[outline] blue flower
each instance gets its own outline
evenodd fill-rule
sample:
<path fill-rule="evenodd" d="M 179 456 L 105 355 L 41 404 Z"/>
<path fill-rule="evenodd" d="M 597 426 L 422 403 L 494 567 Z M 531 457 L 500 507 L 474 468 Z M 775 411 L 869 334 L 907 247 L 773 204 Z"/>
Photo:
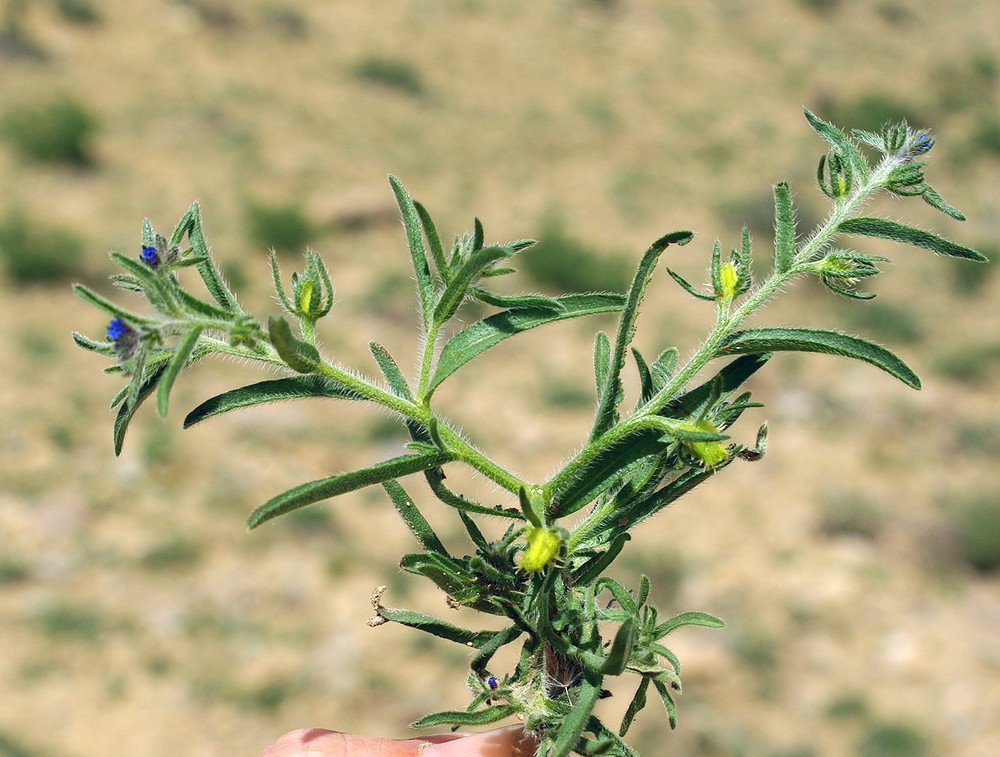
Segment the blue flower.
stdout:
<path fill-rule="evenodd" d="M 487 680 L 487 684 L 491 690 L 496 690 L 499 685 L 499 681 L 495 676 L 491 675 Z"/>
<path fill-rule="evenodd" d="M 160 261 L 160 257 L 155 246 L 149 246 L 143 245 L 139 258 L 149 265 L 154 268 L 158 267 Z"/>
<path fill-rule="evenodd" d="M 109 323 L 106 331 L 107 337 L 113 344 L 115 352 L 119 360 L 124 361 L 131 357 L 134 353 L 138 344 L 138 336 L 135 330 L 128 325 L 121 317 L 115 317 Z"/>
<path fill-rule="evenodd" d="M 910 150 L 910 155 L 919 155 L 927 152 L 934 146 L 934 140 L 925 132 L 917 134 L 911 143 Z"/>

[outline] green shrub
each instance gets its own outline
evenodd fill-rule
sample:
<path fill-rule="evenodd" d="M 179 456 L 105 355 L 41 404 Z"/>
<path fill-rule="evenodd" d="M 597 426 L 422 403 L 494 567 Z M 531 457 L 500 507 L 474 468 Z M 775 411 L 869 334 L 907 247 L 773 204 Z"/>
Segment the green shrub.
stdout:
<path fill-rule="evenodd" d="M 956 522 L 959 538 L 959 545 L 963 559 L 974 569 L 984 572 L 1000 570 L 1000 500 L 983 497 L 964 502 L 959 505 L 956 512 Z"/>
<path fill-rule="evenodd" d="M 75 101 L 67 98 L 59 98 L 48 102 L 30 103 L 12 107 L 0 120 L 0 134 L 22 158 L 33 161 L 88 166 L 94 162 L 90 149 L 90 141 L 97 128 L 96 118 L 85 108 Z"/>
<path fill-rule="evenodd" d="M 174 537 L 150 547 L 142 556 L 141 561 L 143 567 L 154 570 L 163 570 L 182 569 L 192 566 L 200 559 L 202 550 L 198 544 L 179 537 Z"/>
<path fill-rule="evenodd" d="M 425 86 L 419 70 L 411 63 L 402 59 L 372 55 L 364 58 L 354 66 L 353 73 L 358 79 L 375 84 L 410 95 L 419 96 L 425 94 Z"/>
<path fill-rule="evenodd" d="M 30 219 L 18 211 L 11 211 L 0 224 L 0 258 L 8 276 L 15 283 L 27 284 L 63 282 L 81 275 L 85 248 L 83 241 L 68 230 Z"/>
<path fill-rule="evenodd" d="M 68 605 L 59 603 L 46 606 L 36 614 L 34 620 L 39 629 L 46 635 L 54 638 L 73 639 L 90 642 L 97 641 L 102 625 L 99 615 L 90 607 Z"/>
<path fill-rule="evenodd" d="M 557 292 L 590 291 L 624 291 L 629 282 L 631 267 L 626 259 L 600 250 L 567 234 L 561 222 L 551 219 L 544 223 L 537 245 L 525 252 L 520 259 L 521 269 L 541 287 Z"/>
<path fill-rule="evenodd" d="M 272 204 L 250 201 L 246 205 L 247 236 L 255 242 L 282 251 L 294 251 L 303 250 L 315 235 L 316 231 L 298 203 Z"/>
<path fill-rule="evenodd" d="M 923 337 L 924 332 L 920 319 L 919 310 L 914 307 L 901 304 L 882 303 L 878 301 L 858 303 L 852 301 L 839 303 L 843 305 L 838 314 L 846 319 L 850 327 L 870 338 L 893 346 L 917 344 Z"/>
<path fill-rule="evenodd" d="M 89 0 L 56 0 L 55 6 L 58 13 L 65 19 L 74 23 L 83 24 L 95 24 L 101 21 L 100 14 Z"/>
<path fill-rule="evenodd" d="M 822 504 L 819 527 L 821 532 L 828 536 L 855 536 L 875 540 L 883 528 L 885 517 L 883 510 L 876 502 L 856 495 L 843 494 L 827 498 Z"/>
<path fill-rule="evenodd" d="M 963 347 L 948 354 L 936 361 L 935 366 L 938 373 L 948 378 L 968 384 L 983 384 L 990 380 L 1000 359 L 1000 342 L 994 342 Z"/>
<path fill-rule="evenodd" d="M 924 737 L 912 727 L 901 724 L 882 724 L 873 727 L 865 736 L 858 746 L 857 757 L 921 757 L 927 753 L 927 747 Z"/>

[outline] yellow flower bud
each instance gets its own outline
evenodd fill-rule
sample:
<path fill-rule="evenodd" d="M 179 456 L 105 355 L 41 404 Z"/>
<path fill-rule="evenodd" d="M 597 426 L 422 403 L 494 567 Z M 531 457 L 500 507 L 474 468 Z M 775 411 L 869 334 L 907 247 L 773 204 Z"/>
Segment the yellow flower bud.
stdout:
<path fill-rule="evenodd" d="M 547 529 L 542 527 L 528 526 L 526 530 L 526 536 L 527 546 L 521 558 L 520 567 L 527 572 L 539 572 L 552 562 L 558 553 L 562 541 L 561 537 L 556 529 Z"/>
<path fill-rule="evenodd" d="M 724 300 L 731 300 L 735 295 L 739 282 L 739 273 L 735 264 L 730 262 L 721 266 L 719 272 L 720 290 L 721 288 L 720 297 Z"/>

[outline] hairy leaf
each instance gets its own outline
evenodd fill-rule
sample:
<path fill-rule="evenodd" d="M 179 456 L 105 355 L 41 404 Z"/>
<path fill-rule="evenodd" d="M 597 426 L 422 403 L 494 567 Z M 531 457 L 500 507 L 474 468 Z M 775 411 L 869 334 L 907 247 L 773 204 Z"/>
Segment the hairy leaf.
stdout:
<path fill-rule="evenodd" d="M 434 310 L 435 293 L 424 245 L 422 226 L 414 203 L 400 181 L 390 174 L 389 181 L 401 213 L 412 263 L 416 278 L 419 304 L 423 327 L 426 333 L 430 328 Z"/>
<path fill-rule="evenodd" d="M 249 517 L 247 522 L 248 528 L 252 529 L 271 519 L 316 502 L 375 484 L 442 465 L 451 459 L 445 453 L 426 453 L 399 456 L 362 469 L 306 483 L 293 488 L 273 498 L 255 510 Z"/>
<path fill-rule="evenodd" d="M 620 310 L 624 302 L 623 295 L 611 293 L 589 293 L 585 294 L 570 294 L 555 298 L 559 308 L 522 308 L 507 310 L 472 324 L 451 338 L 443 347 L 430 387 L 432 391 L 457 370 L 483 352 L 515 334 L 544 325 L 565 319 Z"/>
<path fill-rule="evenodd" d="M 718 355 L 766 353 L 781 351 L 797 351 L 840 355 L 867 362 L 894 376 L 912 388 L 920 389 L 920 379 L 895 355 L 884 347 L 860 338 L 833 331 L 798 328 L 772 327 L 745 330 L 733 333 L 718 350 Z"/>
<path fill-rule="evenodd" d="M 219 394 L 201 403 L 186 416 L 183 425 L 187 428 L 205 419 L 231 411 L 278 401 L 312 397 L 321 397 L 341 399 L 358 399 L 357 395 L 349 389 L 329 378 L 317 375 L 307 375 L 262 381 Z"/>
<path fill-rule="evenodd" d="M 966 247 L 926 231 L 885 219 L 862 217 L 844 220 L 839 226 L 838 231 L 845 233 L 885 239 L 908 244 L 933 251 L 944 255 L 982 262 L 988 262 L 988 258 L 972 248 Z"/>
<path fill-rule="evenodd" d="M 172 357 L 163 373 L 157 389 L 157 407 L 159 415 L 164 418 L 167 414 L 170 392 L 176 379 L 180 373 L 188 364 L 203 329 L 196 326 L 188 332 L 175 349 Z"/>

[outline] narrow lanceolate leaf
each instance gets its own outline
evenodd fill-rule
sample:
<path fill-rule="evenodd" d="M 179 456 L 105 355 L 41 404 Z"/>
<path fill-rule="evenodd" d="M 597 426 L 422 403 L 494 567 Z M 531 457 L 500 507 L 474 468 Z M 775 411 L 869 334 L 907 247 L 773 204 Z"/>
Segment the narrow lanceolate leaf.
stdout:
<path fill-rule="evenodd" d="M 635 717 L 646 705 L 646 694 L 650 681 L 649 676 L 643 676 L 637 689 L 623 717 L 619 730 L 619 736 L 625 736 L 627 733 Z"/>
<path fill-rule="evenodd" d="M 456 725 L 467 726 L 488 725 L 516 715 L 519 711 L 516 705 L 502 704 L 471 712 L 465 711 L 444 711 L 427 715 L 411 723 L 411 727 L 418 728 L 436 727 L 444 725 Z"/>
<path fill-rule="evenodd" d="M 195 327 L 188 332 L 175 349 L 172 357 L 163 373 L 157 389 L 157 409 L 160 416 L 165 417 L 168 411 L 169 395 L 173 385 L 180 373 L 188 364 L 202 331 L 201 327 Z"/>
<path fill-rule="evenodd" d="M 434 322 L 439 325 L 451 318 L 465 299 L 470 286 L 481 274 L 495 263 L 512 255 L 514 251 L 509 248 L 501 247 L 487 247 L 475 251 L 454 274 L 445 289 L 442 293 L 434 311 Z"/>
<path fill-rule="evenodd" d="M 842 159 L 849 161 L 857 176 L 863 179 L 869 175 L 869 167 L 863 156 L 851 140 L 837 127 L 819 118 L 806 108 L 804 114 L 810 125 L 818 135 L 832 146 L 833 146 Z"/>
<path fill-rule="evenodd" d="M 619 628 L 601 668 L 600 672 L 606 675 L 619 675 L 624 671 L 632 652 L 636 636 L 635 620 L 629 617 Z"/>
<path fill-rule="evenodd" d="M 423 205 L 418 202 L 414 201 L 414 207 L 417 213 L 424 233 L 428 242 L 436 271 L 445 286 L 448 282 L 448 265 L 437 229 L 430 215 Z"/>
<path fill-rule="evenodd" d="M 597 392 L 600 393 L 607 382 L 610 369 L 610 362 L 611 350 L 610 341 L 608 335 L 602 331 L 598 331 L 595 338 L 594 351 L 594 360 L 595 382 Z"/>
<path fill-rule="evenodd" d="M 430 615 L 414 611 L 383 607 L 379 607 L 377 611 L 379 616 L 386 620 L 420 630 L 450 641 L 478 648 L 491 641 L 495 635 L 496 631 L 474 631 L 457 626 Z"/>
<path fill-rule="evenodd" d="M 231 411 L 273 402 L 310 397 L 321 397 L 345 399 L 358 399 L 357 395 L 342 385 L 324 376 L 311 375 L 284 378 L 259 382 L 219 394 L 201 403 L 186 416 L 183 425 L 187 428 L 205 419 Z"/>
<path fill-rule="evenodd" d="M 662 429 L 646 428 L 619 441 L 587 464 L 573 470 L 572 474 L 561 479 L 552 496 L 558 504 L 554 517 L 561 518 L 579 510 L 616 485 L 622 483 L 642 460 L 665 450 L 674 441 L 665 437 Z"/>
<path fill-rule="evenodd" d="M 657 626 L 653 633 L 653 638 L 658 640 L 677 629 L 686 626 L 696 626 L 712 628 L 722 628 L 726 625 L 722 619 L 704 612 L 693 611 L 679 614 Z"/>
<path fill-rule="evenodd" d="M 124 309 L 82 284 L 75 284 L 72 289 L 81 298 L 112 316 L 119 317 L 132 326 L 153 326 L 157 324 L 156 319 L 140 315 Z"/>
<path fill-rule="evenodd" d="M 775 219 L 775 271 L 780 274 L 787 270 L 794 252 L 795 238 L 795 232 L 794 215 L 790 191 L 787 183 L 781 182 L 774 187 Z"/>
<path fill-rule="evenodd" d="M 422 225 L 413 201 L 397 177 L 389 175 L 389 181 L 401 213 L 412 263 L 416 277 L 419 305 L 423 327 L 426 332 L 431 326 L 434 308 L 435 292 L 424 245 Z"/>
<path fill-rule="evenodd" d="M 636 319 L 650 279 L 659 258 L 670 244 L 684 245 L 691 241 L 693 233 L 689 231 L 677 231 L 663 236 L 651 245 L 641 259 L 630 287 L 622 311 L 613 351 L 610 357 L 608 372 L 598 395 L 598 405 L 590 438 L 595 439 L 614 425 L 617 415 L 617 408 L 622 396 L 621 379 L 620 375 L 625 365 L 627 350 L 634 336 Z"/>
<path fill-rule="evenodd" d="M 139 406 L 144 402 L 156 387 L 163 373 L 166 369 L 166 362 L 139 384 L 135 397 L 128 397 L 119 408 L 115 420 L 113 430 L 114 451 L 116 456 L 122 452 L 125 433 L 130 422 Z"/>
<path fill-rule="evenodd" d="M 447 556 L 448 552 L 430 525 L 416 506 L 413 500 L 396 480 L 388 480 L 382 484 L 401 517 L 424 548 L 431 552 L 436 552 Z"/>
<path fill-rule="evenodd" d="M 894 376 L 912 388 L 920 389 L 920 381 L 914 372 L 893 353 L 881 346 L 860 338 L 833 331 L 798 328 L 777 327 L 753 329 L 733 333 L 720 348 L 717 355 L 748 354 L 788 351 L 797 351 L 840 355 L 860 360 L 871 364 Z"/>
<path fill-rule="evenodd" d="M 405 379 L 396 362 L 384 347 L 375 341 L 370 341 L 368 346 L 370 351 L 378 364 L 392 392 L 402 398 L 413 401 L 413 396 Z"/>
<path fill-rule="evenodd" d="M 224 281 L 210 254 L 203 234 L 200 213 L 200 204 L 196 201 L 191 207 L 185 217 L 187 219 L 186 230 L 194 255 L 201 261 L 196 265 L 200 275 L 209 291 L 218 304 L 227 310 L 235 311 L 239 309 L 235 296 Z"/>
<path fill-rule="evenodd" d="M 581 316 L 619 311 L 624 303 L 624 296 L 613 293 L 567 294 L 553 299 L 559 308 L 518 308 L 504 311 L 472 324 L 451 338 L 443 348 L 430 386 L 431 392 L 457 370 L 483 352 L 515 334 L 553 322 Z"/>
<path fill-rule="evenodd" d="M 727 396 L 740 387 L 770 359 L 770 355 L 764 351 L 740 357 L 728 364 L 710 379 L 668 403 L 662 414 L 674 417 L 700 416 L 714 401 Z"/>
<path fill-rule="evenodd" d="M 439 466 L 450 460 L 449 456 L 443 453 L 426 453 L 414 455 L 405 455 L 390 459 L 366 468 L 310 482 L 293 488 L 273 498 L 252 513 L 247 522 L 248 528 L 252 529 L 271 519 L 316 502 L 385 481 Z"/>
<path fill-rule="evenodd" d="M 982 262 L 988 262 L 987 258 L 977 251 L 926 231 L 885 219 L 862 217 L 848 219 L 840 224 L 838 231 L 845 233 L 885 239 L 903 243 L 930 250 L 940 254 Z"/>

